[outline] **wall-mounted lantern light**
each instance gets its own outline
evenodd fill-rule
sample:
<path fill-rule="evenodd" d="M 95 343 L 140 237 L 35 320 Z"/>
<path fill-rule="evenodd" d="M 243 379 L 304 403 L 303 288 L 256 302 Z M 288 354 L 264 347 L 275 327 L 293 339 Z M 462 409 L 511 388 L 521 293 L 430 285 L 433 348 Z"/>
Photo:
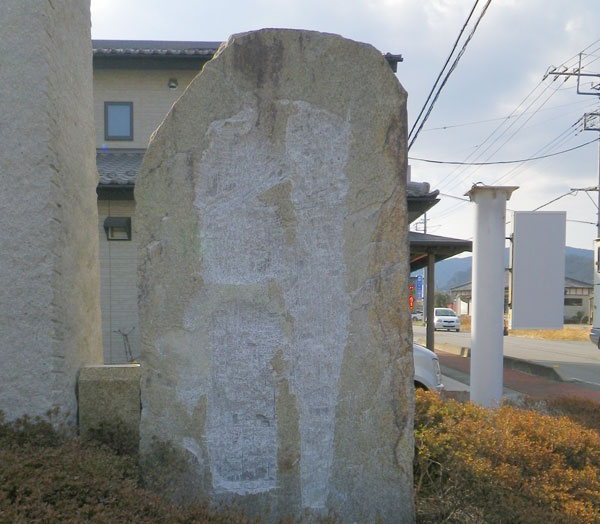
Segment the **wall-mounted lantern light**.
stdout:
<path fill-rule="evenodd" d="M 169 89 L 173 90 L 177 88 L 178 86 L 178 82 L 176 78 L 170 78 L 168 81 L 168 85 Z"/>
<path fill-rule="evenodd" d="M 106 235 L 108 241 L 130 241 L 132 237 L 131 226 L 131 217 L 107 217 L 104 222 L 104 227 Z"/>

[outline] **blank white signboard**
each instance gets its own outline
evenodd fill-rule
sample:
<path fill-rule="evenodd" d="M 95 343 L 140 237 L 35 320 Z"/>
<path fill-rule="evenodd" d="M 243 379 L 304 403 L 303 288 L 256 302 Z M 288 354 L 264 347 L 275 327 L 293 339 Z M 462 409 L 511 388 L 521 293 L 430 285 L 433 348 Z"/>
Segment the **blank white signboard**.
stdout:
<path fill-rule="evenodd" d="M 564 312 L 565 260 L 566 212 L 514 212 L 514 221 L 512 255 L 512 298 L 511 329 L 562 329 Z"/>

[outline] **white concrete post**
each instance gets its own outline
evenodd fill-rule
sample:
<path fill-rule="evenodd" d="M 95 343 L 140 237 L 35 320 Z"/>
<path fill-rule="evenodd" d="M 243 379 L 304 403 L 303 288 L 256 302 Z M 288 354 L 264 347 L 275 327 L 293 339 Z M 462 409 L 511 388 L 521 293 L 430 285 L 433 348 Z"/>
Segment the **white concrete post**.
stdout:
<path fill-rule="evenodd" d="M 506 202 L 517 187 L 511 186 L 483 186 L 475 185 L 466 194 L 476 205 L 473 247 L 472 288 L 473 306 L 471 338 L 470 400 L 486 407 L 498 406 L 502 398 L 503 386 L 503 337 L 505 246 L 505 224 Z"/>

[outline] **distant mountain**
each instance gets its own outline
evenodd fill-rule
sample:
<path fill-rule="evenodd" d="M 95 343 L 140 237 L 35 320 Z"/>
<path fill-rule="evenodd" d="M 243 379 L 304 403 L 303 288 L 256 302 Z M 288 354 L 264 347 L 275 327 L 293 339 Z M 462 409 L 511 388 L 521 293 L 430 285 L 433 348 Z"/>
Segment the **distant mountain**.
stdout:
<path fill-rule="evenodd" d="M 472 257 L 466 257 L 462 258 L 455 258 L 449 259 L 439 262 L 435 265 L 435 289 L 441 291 L 445 291 L 451 288 L 471 281 L 471 275 Z M 566 247 L 565 254 L 565 276 L 584 282 L 589 283 L 593 283 L 593 251 L 578 248 Z M 508 249 L 506 249 L 505 260 L 505 264 L 508 265 Z"/>
<path fill-rule="evenodd" d="M 566 254 L 565 261 L 565 273 L 568 277 L 588 283 L 593 283 L 594 264 L 593 259 L 593 251 L 590 250 L 588 255 L 577 254 L 577 253 Z M 576 250 L 580 252 L 585 250 Z"/>

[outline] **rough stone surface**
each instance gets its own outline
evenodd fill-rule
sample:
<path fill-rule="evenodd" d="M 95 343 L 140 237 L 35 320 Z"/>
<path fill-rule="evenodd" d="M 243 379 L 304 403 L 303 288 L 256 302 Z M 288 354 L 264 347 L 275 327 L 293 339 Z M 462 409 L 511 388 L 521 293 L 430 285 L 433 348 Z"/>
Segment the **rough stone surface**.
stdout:
<path fill-rule="evenodd" d="M 102 360 L 100 321 L 95 159 L 92 94 L 92 60 L 89 0 L 1 0 L 0 7 L 0 112 L 0 298 L 0 407 L 10 419 L 24 414 L 41 415 L 56 405 L 74 421 L 76 413 L 76 379 L 79 368 L 85 364 L 100 364 Z"/>
<path fill-rule="evenodd" d="M 410 324 L 404 301 L 408 268 L 406 194 L 406 94 L 378 50 L 329 34 L 289 30 L 266 30 L 233 36 L 191 84 L 151 140 L 136 187 L 140 285 L 139 296 L 143 363 L 141 447 L 147 450 L 152 436 L 171 441 L 188 459 L 191 470 L 184 487 L 188 495 L 237 499 L 251 514 L 266 513 L 273 519 L 307 510 L 320 514 L 332 508 L 347 522 L 368 522 L 380 517 L 386 522 L 412 522 L 412 431 L 413 399 Z"/>
<path fill-rule="evenodd" d="M 125 429 L 128 434 L 134 437 L 139 435 L 140 407 L 140 383 L 141 371 L 138 364 L 91 366 L 82 368 L 79 375 L 78 384 L 79 433 L 85 438 L 90 429 L 98 429 L 103 425 L 107 427 L 114 427 L 113 424 L 118 424 L 120 429 Z"/>

